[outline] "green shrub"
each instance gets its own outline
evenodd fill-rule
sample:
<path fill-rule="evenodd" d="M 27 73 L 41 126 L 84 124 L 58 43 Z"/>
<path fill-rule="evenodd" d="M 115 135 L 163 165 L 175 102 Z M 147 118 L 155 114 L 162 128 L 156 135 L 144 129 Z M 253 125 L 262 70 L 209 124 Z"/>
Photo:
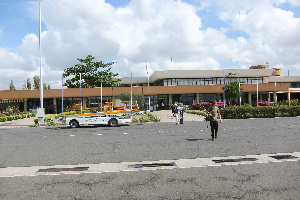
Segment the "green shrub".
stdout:
<path fill-rule="evenodd" d="M 5 122 L 6 121 L 6 117 L 0 117 L 0 122 Z"/>
<path fill-rule="evenodd" d="M 153 122 L 159 122 L 160 120 L 160 118 L 156 116 L 149 113 L 143 113 L 145 114 L 140 114 L 133 117 L 132 119 L 132 123 L 138 123 Z"/>
<path fill-rule="evenodd" d="M 187 110 L 183 111 L 190 114 L 192 114 L 204 116 L 206 116 L 206 113 L 201 111 Z"/>
<path fill-rule="evenodd" d="M 253 118 L 263 118 L 261 117 L 267 118 L 293 116 L 300 116 L 300 106 L 287 106 L 283 105 L 275 106 L 264 106 L 252 107 L 248 105 L 243 105 L 245 106 L 232 106 L 224 108 L 222 108 L 220 112 L 221 112 L 222 118 L 227 119 L 232 119 Z"/>
<path fill-rule="evenodd" d="M 132 118 L 132 123 L 139 123 L 139 120 L 136 118 Z"/>
<path fill-rule="evenodd" d="M 12 116 L 6 116 L 6 121 L 12 121 L 12 119 L 13 121 Z"/>
<path fill-rule="evenodd" d="M 149 120 L 149 121 L 158 122 L 160 121 L 160 118 L 149 113 L 146 113 L 146 115 Z"/>

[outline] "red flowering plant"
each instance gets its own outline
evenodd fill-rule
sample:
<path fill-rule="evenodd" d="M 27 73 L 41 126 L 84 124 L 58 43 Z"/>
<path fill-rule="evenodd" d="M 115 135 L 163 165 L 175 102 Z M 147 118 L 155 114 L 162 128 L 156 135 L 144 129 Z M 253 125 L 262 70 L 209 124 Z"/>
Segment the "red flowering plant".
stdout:
<path fill-rule="evenodd" d="M 12 111 L 12 115 L 19 115 L 20 113 L 19 109 L 14 108 Z"/>
<path fill-rule="evenodd" d="M 258 106 L 269 106 L 269 102 L 265 101 L 263 102 L 258 102 Z"/>
<path fill-rule="evenodd" d="M 12 115 L 19 115 L 20 113 L 19 109 L 12 107 L 9 106 L 5 109 L 7 110 L 2 110 L 0 113 L 1 114 L 3 114 L 7 116 Z"/>
<path fill-rule="evenodd" d="M 207 108 L 211 106 L 209 102 L 202 102 L 200 103 L 193 103 L 192 105 L 192 109 L 195 110 L 201 110 L 199 111 L 206 109 L 206 110 L 209 109 Z"/>
<path fill-rule="evenodd" d="M 195 110 L 199 110 L 200 108 L 200 103 L 193 103 L 192 105 L 192 109 Z"/>

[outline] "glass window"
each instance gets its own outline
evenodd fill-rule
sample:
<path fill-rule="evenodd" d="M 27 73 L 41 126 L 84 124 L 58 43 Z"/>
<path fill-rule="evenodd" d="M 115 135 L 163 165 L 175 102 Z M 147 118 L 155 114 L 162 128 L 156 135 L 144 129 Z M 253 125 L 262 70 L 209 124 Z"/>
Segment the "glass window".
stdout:
<path fill-rule="evenodd" d="M 199 101 L 202 102 L 208 102 L 212 100 L 217 100 L 215 101 L 221 102 L 223 101 L 222 98 L 223 97 L 221 93 L 207 93 L 201 94 L 200 92 L 199 97 Z"/>

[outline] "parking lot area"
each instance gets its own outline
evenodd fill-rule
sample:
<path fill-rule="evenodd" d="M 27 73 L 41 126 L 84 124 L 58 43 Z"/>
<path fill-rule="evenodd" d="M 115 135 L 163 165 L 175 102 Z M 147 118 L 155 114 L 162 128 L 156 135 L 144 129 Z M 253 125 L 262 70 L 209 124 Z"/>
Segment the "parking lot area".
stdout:
<path fill-rule="evenodd" d="M 248 119 L 238 120 L 224 120 L 219 126 L 218 139 L 212 142 L 211 138 L 208 123 L 202 120 L 188 121 L 176 126 L 174 122 L 164 122 L 123 125 L 118 127 L 98 126 L 94 127 L 90 126 L 73 129 L 63 126 L 59 127 L 38 127 L 4 128 L 0 129 L 0 196 L 6 199 L 208 199 L 297 199 L 300 194 L 300 173 L 299 156 L 300 148 L 299 117 L 293 118 Z"/>

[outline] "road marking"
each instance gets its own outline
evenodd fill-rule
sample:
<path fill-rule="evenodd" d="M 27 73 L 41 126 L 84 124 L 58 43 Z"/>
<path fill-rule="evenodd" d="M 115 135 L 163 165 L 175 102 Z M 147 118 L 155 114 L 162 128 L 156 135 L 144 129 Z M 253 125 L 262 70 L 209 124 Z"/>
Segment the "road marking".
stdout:
<path fill-rule="evenodd" d="M 40 176 L 59 175 L 63 175 L 72 174 L 72 175 L 81 174 L 113 173 L 120 172 L 139 171 L 148 170 L 171 169 L 196 168 L 203 167 L 212 167 L 219 166 L 240 165 L 248 164 L 269 163 L 279 162 L 294 161 L 300 161 L 300 152 L 294 152 L 292 153 L 262 154 L 258 155 L 237 156 L 221 157 L 198 158 L 190 159 L 168 160 L 152 161 L 132 162 L 110 163 L 90 164 L 68 165 L 43 166 L 21 167 L 14 167 L 0 168 L 0 178 L 21 177 Z M 141 167 L 131 167 L 133 166 L 143 166 Z M 172 165 L 169 163 L 174 163 Z"/>

